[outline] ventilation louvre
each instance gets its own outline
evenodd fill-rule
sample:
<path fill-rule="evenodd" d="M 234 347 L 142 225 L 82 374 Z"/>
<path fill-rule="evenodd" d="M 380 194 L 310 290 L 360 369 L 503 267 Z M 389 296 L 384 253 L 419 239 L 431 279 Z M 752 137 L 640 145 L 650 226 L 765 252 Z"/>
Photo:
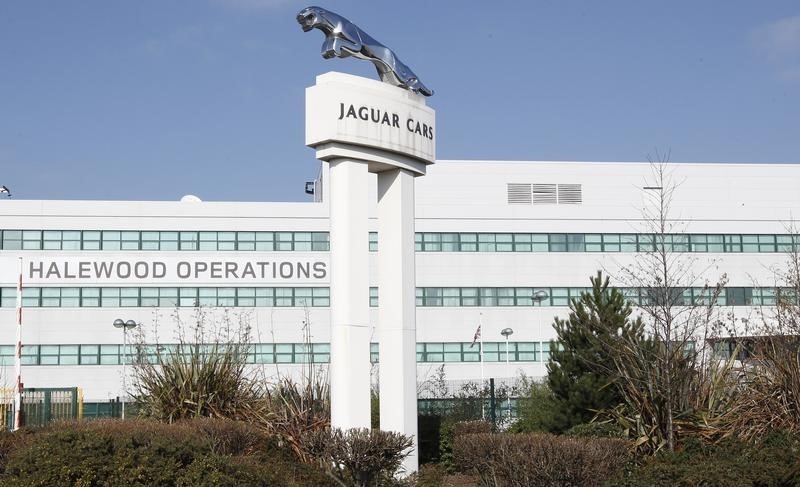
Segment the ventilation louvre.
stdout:
<path fill-rule="evenodd" d="M 507 183 L 507 192 L 508 204 L 531 204 L 532 200 L 531 195 L 531 184 L 513 183 Z"/>
<path fill-rule="evenodd" d="M 581 184 L 558 184 L 558 204 L 582 204 L 582 189 Z"/>
<path fill-rule="evenodd" d="M 557 184 L 532 184 L 532 204 L 557 204 Z"/>

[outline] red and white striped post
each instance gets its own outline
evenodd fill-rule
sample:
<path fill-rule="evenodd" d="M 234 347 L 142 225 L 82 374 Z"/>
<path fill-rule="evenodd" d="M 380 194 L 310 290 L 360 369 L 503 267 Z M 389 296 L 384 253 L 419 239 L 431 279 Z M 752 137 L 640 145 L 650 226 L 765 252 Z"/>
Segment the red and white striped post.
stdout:
<path fill-rule="evenodd" d="M 22 366 L 22 283 L 23 261 L 22 256 L 19 259 L 19 275 L 17 287 L 17 301 L 16 305 L 17 311 L 17 341 L 15 357 L 15 361 L 16 383 L 14 399 L 14 410 L 15 414 L 13 431 L 19 430 L 22 425 L 22 399 L 23 385 L 21 372 Z"/>

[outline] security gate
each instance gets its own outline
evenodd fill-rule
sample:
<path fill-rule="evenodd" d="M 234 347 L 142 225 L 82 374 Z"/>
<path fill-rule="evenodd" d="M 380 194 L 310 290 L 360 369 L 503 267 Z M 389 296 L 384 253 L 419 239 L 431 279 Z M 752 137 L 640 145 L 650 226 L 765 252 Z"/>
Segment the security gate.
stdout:
<path fill-rule="evenodd" d="M 30 427 L 37 426 L 43 426 L 52 421 L 59 420 L 76 419 L 81 417 L 81 400 L 79 387 L 72 388 L 29 388 L 23 389 L 22 406 L 22 425 Z M 0 394 L 0 420 L 4 429 L 12 430 L 14 422 L 14 411 L 13 390 L 5 389 Z"/>

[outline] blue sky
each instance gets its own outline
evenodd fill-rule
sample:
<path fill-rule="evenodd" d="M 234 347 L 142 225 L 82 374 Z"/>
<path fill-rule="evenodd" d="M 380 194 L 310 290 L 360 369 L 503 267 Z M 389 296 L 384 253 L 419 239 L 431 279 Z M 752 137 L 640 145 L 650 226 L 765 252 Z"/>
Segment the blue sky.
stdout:
<path fill-rule="evenodd" d="M 428 101 L 437 111 L 437 157 L 443 159 L 636 161 L 655 151 L 671 150 L 674 162 L 800 162 L 800 4 L 796 1 L 518 1 L 469 2 L 405 0 L 401 2 L 341 0 L 318 3 L 349 18 L 394 51 L 437 93 Z M 319 73 L 335 70 L 375 77 L 373 67 L 364 61 L 320 58 L 321 32 L 303 33 L 293 18 L 308 3 L 291 0 L 76 1 L 3 0 L 0 4 L 0 185 L 8 185 L 18 198 L 175 200 L 190 192 L 205 200 L 304 201 L 303 182 L 314 178 L 318 168 L 312 150 L 304 146 L 304 90 Z"/>

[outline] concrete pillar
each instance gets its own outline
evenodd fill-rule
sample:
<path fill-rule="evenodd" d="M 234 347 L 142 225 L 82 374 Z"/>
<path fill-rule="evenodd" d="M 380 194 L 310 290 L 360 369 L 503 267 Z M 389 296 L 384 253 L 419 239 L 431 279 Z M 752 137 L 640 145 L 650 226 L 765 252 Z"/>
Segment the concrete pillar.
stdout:
<path fill-rule="evenodd" d="M 331 423 L 334 428 L 370 428 L 370 358 L 368 237 L 368 167 L 367 163 L 346 159 L 330 160 L 330 185 L 328 191 L 330 208 L 331 316 L 331 359 L 329 368 L 331 389 Z"/>
<path fill-rule="evenodd" d="M 402 433 L 414 439 L 413 451 L 404 462 L 405 472 L 415 472 L 418 468 L 416 362 L 415 280 L 414 201 L 414 174 L 404 169 L 393 169 L 378 173 L 378 255 L 379 277 L 379 345 L 380 429 Z"/>

